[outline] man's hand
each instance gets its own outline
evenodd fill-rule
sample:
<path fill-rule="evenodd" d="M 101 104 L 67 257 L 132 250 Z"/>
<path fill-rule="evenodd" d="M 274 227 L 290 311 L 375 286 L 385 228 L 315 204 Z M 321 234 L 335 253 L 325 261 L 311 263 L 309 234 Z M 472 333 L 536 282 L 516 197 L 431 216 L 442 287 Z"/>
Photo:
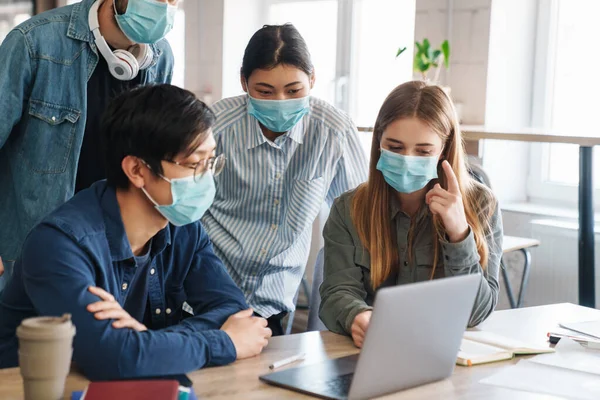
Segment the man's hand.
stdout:
<path fill-rule="evenodd" d="M 146 331 L 147 327 L 130 316 L 115 299 L 114 296 L 100 288 L 96 287 L 89 287 L 89 291 L 93 294 L 101 298 L 103 300 L 87 305 L 87 311 L 94 313 L 94 317 L 99 320 L 113 319 L 115 320 L 112 324 L 113 327 L 118 329 L 123 328 L 129 328 L 138 331 Z"/>
<path fill-rule="evenodd" d="M 263 348 L 267 346 L 268 340 L 272 334 L 271 330 L 266 326 L 268 325 L 266 319 L 253 316 L 253 309 L 246 309 L 230 316 L 220 329 L 224 331 L 229 335 L 235 347 L 237 354 L 237 360 L 252 357 L 262 352 Z"/>

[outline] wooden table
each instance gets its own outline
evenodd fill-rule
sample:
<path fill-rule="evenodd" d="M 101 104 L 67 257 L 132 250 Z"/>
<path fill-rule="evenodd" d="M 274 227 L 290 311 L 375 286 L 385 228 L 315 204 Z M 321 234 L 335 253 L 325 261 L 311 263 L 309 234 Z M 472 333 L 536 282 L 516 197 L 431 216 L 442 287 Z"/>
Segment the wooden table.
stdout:
<path fill-rule="evenodd" d="M 593 154 L 592 150 L 594 146 L 600 145 L 600 137 L 588 137 L 564 134 L 538 129 L 520 129 L 516 130 L 498 129 L 482 126 L 473 126 L 465 125 L 461 127 L 465 141 L 476 141 L 484 139 L 530 142 L 551 143 L 563 143 L 579 145 L 580 160 L 579 169 L 579 305 L 595 308 L 595 302 L 594 219 L 593 205 L 593 181 L 592 176 Z"/>
<path fill-rule="evenodd" d="M 270 386 L 259 381 L 258 376 L 269 372 L 268 365 L 274 361 L 302 352 L 306 353 L 307 357 L 303 364 L 311 364 L 327 358 L 335 358 L 356 353 L 357 349 L 352 344 L 349 338 L 326 332 L 309 332 L 301 334 L 273 338 L 268 347 L 260 356 L 223 367 L 201 370 L 188 374 L 194 383 L 194 389 L 199 399 L 275 399 L 310 398 L 294 392 Z M 577 321 L 591 319 L 600 319 L 600 311 L 566 303 L 554 305 L 501 311 L 495 313 L 477 329 L 488 331 L 508 336 L 534 344 L 546 343 L 546 333 L 556 328 L 558 322 Z M 452 378 L 383 397 L 383 399 L 426 399 L 441 398 L 448 399 L 523 400 L 542 399 L 541 395 L 511 390 L 477 383 L 482 379 L 509 365 L 516 363 L 519 359 L 509 361 L 471 367 L 456 367 Z M 18 368 L 0 370 L 0 399 L 5 400 L 23 399 L 22 382 Z M 70 392 L 84 389 L 89 381 L 74 372 L 68 377 L 65 399 L 70 399 Z M 543 400 L 550 400 L 556 398 L 544 395 Z"/>

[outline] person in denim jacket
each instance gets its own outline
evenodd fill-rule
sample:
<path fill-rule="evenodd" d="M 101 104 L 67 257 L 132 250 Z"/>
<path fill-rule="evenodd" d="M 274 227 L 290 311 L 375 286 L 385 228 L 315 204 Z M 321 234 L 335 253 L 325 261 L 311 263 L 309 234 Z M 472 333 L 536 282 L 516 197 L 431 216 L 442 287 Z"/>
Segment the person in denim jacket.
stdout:
<path fill-rule="evenodd" d="M 9 33 L 0 47 L 0 168 L 0 259 L 7 271 L 0 279 L 0 291 L 11 273 L 13 262 L 18 256 L 27 233 L 46 215 L 91 183 L 104 178 L 104 159 L 100 151 L 103 145 L 98 129 L 100 118 L 111 98 L 122 91 L 141 84 L 170 83 L 173 69 L 173 56 L 169 44 L 163 39 L 172 27 L 178 0 L 84 0 L 74 5 L 58 8 L 35 16 L 17 27 Z"/>

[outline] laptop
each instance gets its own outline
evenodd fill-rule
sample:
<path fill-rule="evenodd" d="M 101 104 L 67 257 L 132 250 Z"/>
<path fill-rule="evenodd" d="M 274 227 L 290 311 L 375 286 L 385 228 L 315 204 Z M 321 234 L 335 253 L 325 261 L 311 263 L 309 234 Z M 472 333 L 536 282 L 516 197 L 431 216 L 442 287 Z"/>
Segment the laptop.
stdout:
<path fill-rule="evenodd" d="M 369 328 L 360 354 L 329 360 L 315 364 L 297 367 L 261 376 L 260 380 L 269 384 L 325 399 L 345 400 L 366 399 L 400 391 L 408 388 L 444 379 L 452 374 L 463 335 L 468 323 L 481 278 L 479 273 L 381 289 L 377 293 Z"/>

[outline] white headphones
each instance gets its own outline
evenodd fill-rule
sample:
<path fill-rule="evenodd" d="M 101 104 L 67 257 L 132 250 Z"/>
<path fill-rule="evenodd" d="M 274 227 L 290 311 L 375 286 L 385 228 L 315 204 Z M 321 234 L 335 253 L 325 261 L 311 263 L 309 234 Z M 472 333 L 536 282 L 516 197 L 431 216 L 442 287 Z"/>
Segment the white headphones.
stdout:
<path fill-rule="evenodd" d="M 127 50 L 119 49 L 112 51 L 103 37 L 100 32 L 98 18 L 98 11 L 100 6 L 104 0 L 97 0 L 91 7 L 88 18 L 90 29 L 94 36 L 95 43 L 99 51 L 107 62 L 111 75 L 120 80 L 125 81 L 134 79 L 138 75 L 139 70 L 148 68 L 151 64 L 153 59 L 153 50 L 146 44 L 135 44 Z"/>

